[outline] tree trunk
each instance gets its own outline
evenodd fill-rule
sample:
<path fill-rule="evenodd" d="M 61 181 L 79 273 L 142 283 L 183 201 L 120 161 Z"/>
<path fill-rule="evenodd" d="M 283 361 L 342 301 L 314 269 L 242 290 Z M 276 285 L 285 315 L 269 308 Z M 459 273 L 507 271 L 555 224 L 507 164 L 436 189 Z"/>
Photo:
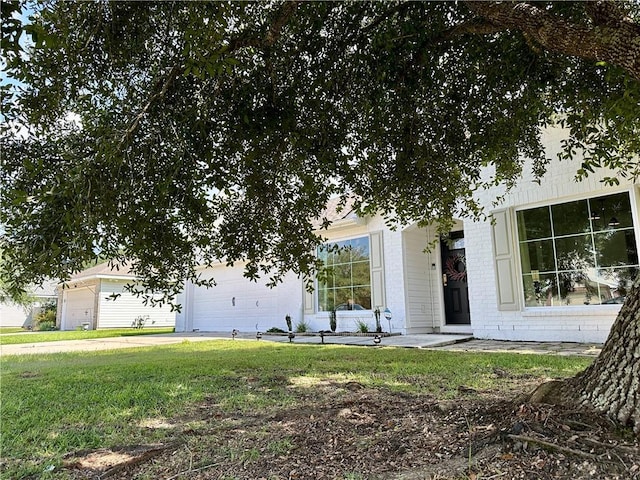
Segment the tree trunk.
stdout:
<path fill-rule="evenodd" d="M 639 274 L 634 286 L 628 294 L 600 354 L 587 369 L 567 381 L 553 381 L 541 385 L 529 396 L 529 401 L 536 403 L 541 402 L 553 404 L 573 404 L 584 407 L 591 407 L 605 414 L 622 425 L 632 427 L 635 434 L 640 436 L 640 276 Z"/>
<path fill-rule="evenodd" d="M 613 325 L 610 333 L 599 356 L 587 369 L 568 381 L 578 395 L 578 401 L 583 405 L 589 405 L 613 418 L 623 425 L 631 426 L 636 434 L 640 436 L 640 275 L 627 297 Z"/>

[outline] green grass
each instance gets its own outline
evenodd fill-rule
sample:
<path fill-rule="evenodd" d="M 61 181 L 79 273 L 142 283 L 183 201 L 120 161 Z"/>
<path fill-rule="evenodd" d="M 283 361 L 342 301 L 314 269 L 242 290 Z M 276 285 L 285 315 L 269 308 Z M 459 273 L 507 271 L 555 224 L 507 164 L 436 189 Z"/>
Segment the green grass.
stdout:
<path fill-rule="evenodd" d="M 14 333 L 27 332 L 21 327 L 0 327 L 0 334 L 7 334 Z"/>
<path fill-rule="evenodd" d="M 411 392 L 432 393 L 440 398 L 455 398 L 459 384 L 478 389 L 497 388 L 506 381 L 493 373 L 496 366 L 514 375 L 567 377 L 584 368 L 592 360 L 587 358 L 499 353 L 490 354 L 445 352 L 389 348 L 369 349 L 360 347 L 299 345 L 217 340 L 160 347 L 103 352 L 13 356 L 2 357 L 1 385 L 2 417 L 2 478 L 66 478 L 58 468 L 46 473 L 47 466 L 60 466 L 63 454 L 81 450 L 161 441 L 172 434 L 171 428 L 147 428 L 150 421 L 170 423 L 179 416 L 193 411 L 196 404 L 206 399 L 208 404 L 224 411 L 255 413 L 297 406 L 296 390 L 310 388 L 322 383 L 356 381 L 361 384 Z M 271 445 L 274 450 L 285 451 L 293 446 L 285 441 Z"/>
<path fill-rule="evenodd" d="M 14 335 L 0 336 L 0 344 L 4 345 L 47 342 L 70 340 L 102 338 L 141 335 L 145 335 L 166 333 L 170 333 L 174 331 L 173 327 L 155 328 L 133 329 L 134 328 L 118 329 L 90 330 L 59 331 L 29 332 L 18 333 Z"/>

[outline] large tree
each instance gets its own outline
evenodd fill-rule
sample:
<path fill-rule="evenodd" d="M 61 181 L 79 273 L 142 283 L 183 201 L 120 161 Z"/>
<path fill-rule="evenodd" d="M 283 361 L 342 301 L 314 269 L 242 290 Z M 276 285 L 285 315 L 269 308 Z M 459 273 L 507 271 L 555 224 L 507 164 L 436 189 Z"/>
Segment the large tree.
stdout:
<path fill-rule="evenodd" d="M 6 72 L 19 83 L 3 86 L 2 255 L 0 274 L 11 293 L 47 277 L 66 278 L 98 255 L 118 261 L 130 260 L 148 292 L 163 288 L 171 299 L 187 279 L 198 281 L 196 267 L 202 263 L 246 261 L 247 277 L 266 276 L 273 285 L 289 270 L 310 276 L 317 264 L 312 252 L 322 239 L 314 226 L 330 196 L 354 197 L 360 213 L 382 212 L 390 222 L 437 223 L 444 232 L 453 217 L 478 218 L 485 216 L 473 193 L 496 184 L 516 185 L 526 156 L 541 177 L 548 162 L 541 140 L 542 129 L 555 124 L 568 128 L 561 159 L 575 162 L 579 178 L 602 166 L 613 172 L 606 182 L 640 175 L 640 8 L 637 3 L 589 2 L 318 2 L 223 3 L 219 2 L 68 2 L 51 0 L 30 4 L 31 18 L 26 22 L 15 14 L 20 4 L 3 2 L 3 44 Z M 561 385 L 574 400 L 593 405 L 640 432 L 640 288 L 635 282 L 599 360 L 577 380 Z M 20 33 L 28 32 L 33 42 L 21 48 Z"/>

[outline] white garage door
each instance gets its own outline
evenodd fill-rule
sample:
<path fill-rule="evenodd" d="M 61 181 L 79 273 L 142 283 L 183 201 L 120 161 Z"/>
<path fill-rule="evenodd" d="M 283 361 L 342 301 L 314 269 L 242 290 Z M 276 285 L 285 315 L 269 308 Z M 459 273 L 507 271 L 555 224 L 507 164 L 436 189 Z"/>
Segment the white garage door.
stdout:
<path fill-rule="evenodd" d="M 302 299 L 301 284 L 296 278 L 286 281 L 273 290 L 264 285 L 264 281 L 255 283 L 243 277 L 241 268 L 231 268 L 219 267 L 202 274 L 204 278 L 215 278 L 217 285 L 209 289 L 198 287 L 194 289 L 192 299 L 192 328 L 202 331 L 230 331 L 234 329 L 244 332 L 264 331 L 272 327 L 286 328 L 285 315 L 290 314 L 295 322 L 300 316 Z"/>
<path fill-rule="evenodd" d="M 83 288 L 81 289 L 71 289 L 66 292 L 65 299 L 65 304 L 63 307 L 63 320 L 61 326 L 63 330 L 73 330 L 81 326 L 84 322 L 88 322 L 93 326 L 94 304 L 95 295 L 92 288 Z"/>

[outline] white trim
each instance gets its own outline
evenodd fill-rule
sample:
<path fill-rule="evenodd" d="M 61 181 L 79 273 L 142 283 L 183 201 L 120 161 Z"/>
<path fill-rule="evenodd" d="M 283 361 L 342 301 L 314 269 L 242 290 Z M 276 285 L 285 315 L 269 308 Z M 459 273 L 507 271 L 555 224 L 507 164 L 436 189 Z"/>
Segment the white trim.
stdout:
<path fill-rule="evenodd" d="M 514 212 L 547 206 L 558 205 L 565 203 L 569 203 L 573 201 L 584 200 L 626 192 L 632 192 L 634 189 L 634 184 L 620 186 L 585 192 L 579 192 L 574 194 L 541 201 L 526 203 L 513 206 Z"/>
<path fill-rule="evenodd" d="M 578 316 L 582 317 L 593 316 L 616 315 L 622 306 L 621 304 L 613 304 L 609 305 L 597 304 L 592 306 L 573 306 L 575 307 L 559 306 L 531 307 L 526 307 L 521 313 L 522 317 L 532 318 L 564 316 Z"/>

